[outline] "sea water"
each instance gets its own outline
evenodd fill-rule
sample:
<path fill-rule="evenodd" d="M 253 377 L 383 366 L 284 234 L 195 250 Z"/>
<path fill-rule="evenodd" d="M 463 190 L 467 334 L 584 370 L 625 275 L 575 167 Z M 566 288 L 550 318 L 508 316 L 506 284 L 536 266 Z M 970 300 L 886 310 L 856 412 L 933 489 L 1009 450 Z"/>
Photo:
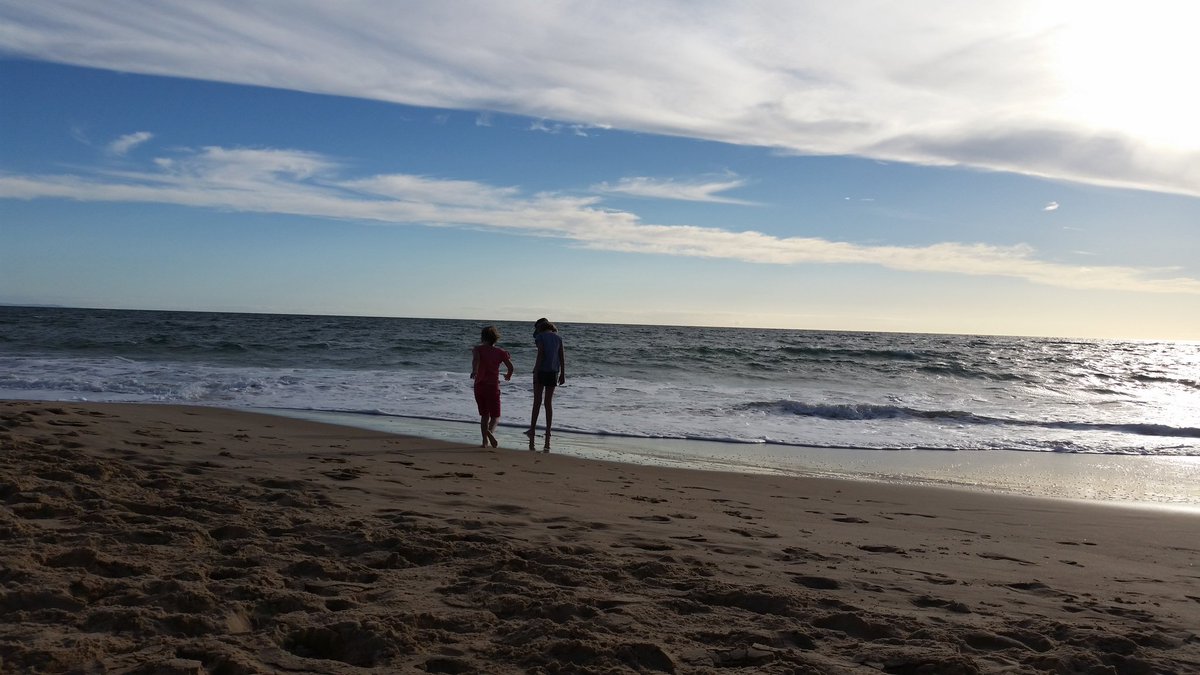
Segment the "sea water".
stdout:
<path fill-rule="evenodd" d="M 1159 467 L 1175 478 L 1155 488 L 1173 493 L 1155 501 L 1200 501 L 1200 343 L 1177 342 L 559 323 L 566 348 L 567 382 L 554 397 L 558 441 L 582 454 L 751 471 L 888 476 L 925 463 L 932 478 L 957 465 L 996 466 L 999 479 L 1021 465 L 1037 476 L 1058 471 L 1055 481 L 1071 483 L 1073 472 L 1091 472 L 1118 486 L 1129 467 Z M 532 318 L 528 322 L 0 307 L 0 398 L 156 402 L 267 409 L 354 424 L 475 442 L 477 418 L 469 376 L 471 350 L 483 325 L 496 324 L 518 371 L 502 388 L 505 425 L 527 426 L 531 400 Z M 951 470 L 947 482 L 960 481 L 964 472 Z M 1121 457 L 1152 458 L 1132 463 Z"/>

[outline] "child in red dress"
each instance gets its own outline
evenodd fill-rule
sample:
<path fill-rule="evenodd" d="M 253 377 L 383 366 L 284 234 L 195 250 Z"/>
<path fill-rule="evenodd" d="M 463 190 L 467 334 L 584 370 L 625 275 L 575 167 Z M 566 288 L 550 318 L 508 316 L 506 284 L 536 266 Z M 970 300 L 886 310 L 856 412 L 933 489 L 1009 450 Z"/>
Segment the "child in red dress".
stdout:
<path fill-rule="evenodd" d="M 503 378 L 510 381 L 513 371 L 513 365 L 508 352 L 495 346 L 499 338 L 499 331 L 493 326 L 487 326 L 481 330 L 481 343 L 473 349 L 471 377 L 474 381 L 474 394 L 481 420 L 480 425 L 482 437 L 481 447 L 498 447 L 498 442 L 494 434 L 501 413 L 499 375 L 499 366 L 502 362 L 508 369 Z"/>

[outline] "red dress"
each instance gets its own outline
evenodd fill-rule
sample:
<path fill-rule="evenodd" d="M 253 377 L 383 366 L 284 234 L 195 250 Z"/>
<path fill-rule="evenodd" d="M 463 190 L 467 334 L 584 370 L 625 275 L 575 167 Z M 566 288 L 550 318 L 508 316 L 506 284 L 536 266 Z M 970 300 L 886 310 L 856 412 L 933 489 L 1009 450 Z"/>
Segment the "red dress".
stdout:
<path fill-rule="evenodd" d="M 499 376 L 499 367 L 505 361 L 511 359 L 508 352 L 493 345 L 480 345 L 474 348 L 478 359 L 474 383 L 474 393 L 480 416 L 499 417 L 501 412 Z"/>

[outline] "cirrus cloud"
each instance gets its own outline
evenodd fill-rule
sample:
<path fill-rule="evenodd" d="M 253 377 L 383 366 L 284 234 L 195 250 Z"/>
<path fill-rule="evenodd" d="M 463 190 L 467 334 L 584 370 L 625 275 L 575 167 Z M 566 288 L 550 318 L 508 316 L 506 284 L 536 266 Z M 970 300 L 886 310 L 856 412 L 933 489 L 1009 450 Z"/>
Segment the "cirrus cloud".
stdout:
<path fill-rule="evenodd" d="M 1112 266 L 1077 266 L 1039 259 L 1036 251 L 1026 245 L 1002 246 L 977 243 L 944 242 L 925 246 L 869 245 L 811 237 L 781 237 L 754 231 L 646 223 L 633 212 L 603 208 L 599 196 L 556 193 L 528 194 L 516 187 L 404 174 L 347 176 L 345 166 L 316 153 L 296 150 L 207 147 L 158 158 L 143 170 L 49 175 L 0 174 L 0 198 L 23 199 L 50 198 L 100 202 L 141 202 L 403 225 L 481 228 L 528 236 L 553 237 L 597 250 L 735 260 L 759 264 L 843 264 L 874 265 L 901 271 L 1015 278 L 1038 284 L 1077 289 L 1100 289 L 1135 292 L 1200 294 L 1200 280 L 1173 275 L 1173 270 Z"/>
<path fill-rule="evenodd" d="M 1103 185 L 1200 195 L 1200 101 L 1182 82 L 1190 81 L 1200 48 L 1189 32 L 1200 14 L 1190 3 L 1149 0 L 1138 4 L 1143 21 L 1127 22 L 1121 3 L 1012 1 L 1003 3 L 964 3 L 953 0 L 836 3 L 769 0 L 739 3 L 681 0 L 647 3 L 533 2 L 358 2 L 205 0 L 193 3 L 111 0 L 98 4 L 88 0 L 0 1 L 0 53 L 119 71 L 222 81 L 450 109 L 503 112 L 531 117 L 531 130 L 579 134 L 605 127 L 775 148 L 803 154 L 852 155 L 920 164 L 967 166 Z"/>
<path fill-rule="evenodd" d="M 129 151 L 153 138 L 153 133 L 143 131 L 124 135 L 109 143 L 106 149 L 111 154 L 121 156 L 126 155 Z"/>
<path fill-rule="evenodd" d="M 614 183 L 603 182 L 592 186 L 592 191 L 604 194 L 617 194 L 648 198 L 730 204 L 753 205 L 753 202 L 722 196 L 721 193 L 740 188 L 746 184 L 745 179 L 727 178 L 720 180 L 693 180 L 659 179 L 647 177 L 625 177 Z"/>

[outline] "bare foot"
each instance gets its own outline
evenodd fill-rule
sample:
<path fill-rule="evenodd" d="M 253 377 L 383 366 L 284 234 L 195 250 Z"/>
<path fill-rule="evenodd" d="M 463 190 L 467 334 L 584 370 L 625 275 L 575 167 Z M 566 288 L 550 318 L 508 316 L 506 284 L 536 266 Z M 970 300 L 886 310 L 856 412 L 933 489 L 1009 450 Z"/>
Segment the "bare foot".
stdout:
<path fill-rule="evenodd" d="M 489 432 L 488 437 L 488 442 L 492 445 L 490 446 L 494 448 L 498 447 L 498 442 L 494 435 Z"/>

